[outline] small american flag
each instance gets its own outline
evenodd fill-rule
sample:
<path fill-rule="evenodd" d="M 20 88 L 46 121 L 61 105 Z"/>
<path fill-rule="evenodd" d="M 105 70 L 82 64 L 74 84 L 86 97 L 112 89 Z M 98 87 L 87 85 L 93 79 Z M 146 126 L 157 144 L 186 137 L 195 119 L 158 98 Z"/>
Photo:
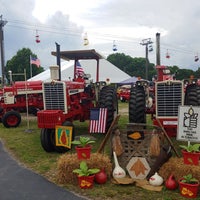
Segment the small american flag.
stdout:
<path fill-rule="evenodd" d="M 76 74 L 77 76 L 81 76 L 81 78 L 84 74 L 84 71 L 79 61 L 77 61 L 76 64 Z"/>
<path fill-rule="evenodd" d="M 91 108 L 90 115 L 90 123 L 89 132 L 92 133 L 105 133 L 106 129 L 107 115 L 107 108 L 93 108 L 92 110 Z"/>
<path fill-rule="evenodd" d="M 30 57 L 30 64 L 33 64 L 36 65 L 39 69 L 40 65 L 40 60 L 37 58 Z"/>

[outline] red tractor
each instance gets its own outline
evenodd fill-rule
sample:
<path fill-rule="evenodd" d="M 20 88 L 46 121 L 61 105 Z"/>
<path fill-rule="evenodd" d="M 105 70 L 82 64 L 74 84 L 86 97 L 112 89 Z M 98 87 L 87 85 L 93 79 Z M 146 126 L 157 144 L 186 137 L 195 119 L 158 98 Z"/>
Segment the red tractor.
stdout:
<path fill-rule="evenodd" d="M 157 75 L 154 87 L 150 87 L 148 81 L 137 81 L 135 85 L 131 89 L 129 105 L 129 123 L 146 123 L 146 114 L 151 114 L 154 125 L 162 125 L 165 130 L 170 137 L 176 136 L 177 131 L 178 117 L 178 107 L 182 105 L 187 105 L 200 106 L 200 86 L 197 81 L 198 80 L 193 79 L 185 80 L 186 81 L 175 80 L 175 76 L 170 74 L 169 68 L 168 70 L 166 66 L 157 66 Z"/>
<path fill-rule="evenodd" d="M 52 52 L 52 56 L 53 55 L 57 56 L 57 61 L 60 57 L 66 60 L 74 60 L 74 76 L 73 80 L 65 81 L 57 80 L 53 80 L 49 82 L 43 82 L 43 88 L 44 110 L 38 112 L 37 116 L 38 120 L 38 127 L 41 128 L 41 144 L 44 150 L 48 152 L 56 151 L 61 153 L 69 150 L 69 148 L 62 146 L 56 146 L 55 138 L 56 126 L 69 126 L 73 127 L 73 121 L 78 120 L 82 122 L 90 119 L 90 110 L 93 108 L 107 108 L 107 120 L 106 124 L 107 130 L 112 123 L 114 116 L 115 112 L 117 112 L 117 97 L 116 88 L 111 85 L 107 85 L 105 81 L 99 81 L 99 59 L 104 58 L 94 50 L 78 50 L 76 51 L 72 51 Z M 77 62 L 84 59 L 94 59 L 97 61 L 96 76 L 96 83 L 89 79 L 90 78 L 89 74 L 85 74 L 82 76 L 77 76 Z M 72 140 L 74 137 L 74 130 L 72 133 Z"/>
<path fill-rule="evenodd" d="M 128 102 L 130 98 L 130 87 L 132 86 L 128 85 L 123 85 L 125 86 L 121 86 L 121 88 L 119 90 L 118 94 L 118 98 L 119 98 L 121 102 Z"/>
<path fill-rule="evenodd" d="M 10 86 L 5 86 L 2 90 L 0 94 L 1 94 L 0 101 L 0 118 L 4 126 L 8 128 L 12 127 L 16 127 L 20 124 L 21 120 L 21 116 L 20 113 L 26 112 L 28 107 L 28 112 L 35 115 L 37 114 L 37 111 L 43 109 L 43 105 L 42 86 L 42 81 L 19 81 L 17 82 L 16 82 Z"/>

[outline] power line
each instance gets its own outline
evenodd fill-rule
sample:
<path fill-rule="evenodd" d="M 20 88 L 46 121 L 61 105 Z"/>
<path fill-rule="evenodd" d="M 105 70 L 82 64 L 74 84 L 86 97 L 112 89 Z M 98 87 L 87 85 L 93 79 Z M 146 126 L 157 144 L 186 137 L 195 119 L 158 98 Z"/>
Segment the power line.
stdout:
<path fill-rule="evenodd" d="M 37 30 L 41 33 L 42 32 L 53 34 L 54 34 L 66 35 L 74 37 L 79 37 L 84 33 L 80 32 L 77 32 L 78 27 L 69 24 L 69 27 L 62 27 L 62 30 L 59 28 L 55 26 L 50 26 L 41 24 L 37 24 L 31 23 L 27 21 L 15 20 L 9 20 L 10 25 L 9 23 L 7 26 L 21 29 L 25 29 L 33 31 L 33 30 Z M 133 44 L 140 44 L 139 40 L 131 37 L 121 35 L 113 34 L 108 34 L 104 33 L 104 34 L 96 32 L 91 32 L 91 35 L 94 35 L 95 39 L 105 40 L 106 41 L 110 41 L 112 47 L 113 39 L 117 42 L 121 42 L 125 43 L 126 47 L 131 48 L 133 48 Z M 166 51 L 168 50 L 171 52 L 187 54 L 194 55 L 197 51 L 180 48 L 174 45 L 163 43 L 161 43 L 161 49 Z M 120 50 L 120 46 L 118 44 L 118 46 Z"/>

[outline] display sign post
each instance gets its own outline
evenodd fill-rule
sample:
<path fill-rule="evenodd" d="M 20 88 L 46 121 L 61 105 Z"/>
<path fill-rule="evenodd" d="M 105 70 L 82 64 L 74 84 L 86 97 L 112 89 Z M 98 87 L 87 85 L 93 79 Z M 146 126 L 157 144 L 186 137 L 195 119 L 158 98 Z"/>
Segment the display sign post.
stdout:
<path fill-rule="evenodd" d="M 194 106 L 179 106 L 178 121 L 177 140 L 187 141 L 190 142 L 200 142 L 200 107 Z"/>

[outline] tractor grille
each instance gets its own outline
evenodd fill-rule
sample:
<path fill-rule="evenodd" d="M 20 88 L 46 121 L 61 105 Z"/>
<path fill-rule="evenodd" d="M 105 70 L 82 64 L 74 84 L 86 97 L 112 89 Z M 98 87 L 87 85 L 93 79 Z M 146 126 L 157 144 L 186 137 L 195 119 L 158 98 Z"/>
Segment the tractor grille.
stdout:
<path fill-rule="evenodd" d="M 156 84 L 157 98 L 156 107 L 157 105 L 157 116 L 160 117 L 173 117 L 178 116 L 178 106 L 183 104 L 182 103 L 183 87 L 182 82 L 176 81 L 177 82 L 172 82 L 159 82 Z"/>
<path fill-rule="evenodd" d="M 65 110 L 65 96 L 64 83 L 60 82 L 61 83 L 58 82 L 54 83 L 44 83 L 43 88 L 44 88 L 44 92 L 45 108 L 47 110 Z"/>

